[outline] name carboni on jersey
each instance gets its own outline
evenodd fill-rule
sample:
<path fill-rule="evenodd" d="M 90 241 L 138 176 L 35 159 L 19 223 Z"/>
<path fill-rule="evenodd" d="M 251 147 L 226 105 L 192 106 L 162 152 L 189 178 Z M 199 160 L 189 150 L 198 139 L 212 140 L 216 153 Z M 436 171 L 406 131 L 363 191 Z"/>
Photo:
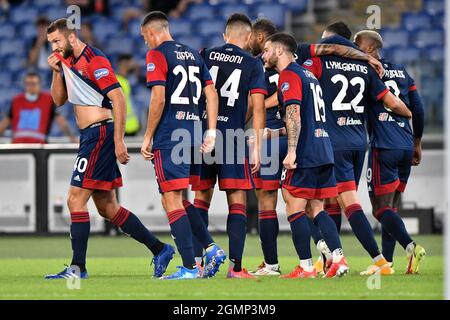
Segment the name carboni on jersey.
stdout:
<path fill-rule="evenodd" d="M 241 64 L 243 60 L 244 56 L 234 55 L 232 55 L 224 53 L 219 52 L 211 51 L 209 55 L 209 59 L 212 60 L 223 62 L 227 62 L 232 63 Z"/>
<path fill-rule="evenodd" d="M 359 64 L 336 61 L 325 61 L 325 68 L 328 69 L 333 69 L 345 71 L 349 71 L 358 72 L 366 74 L 368 73 L 368 69 L 367 66 Z"/>

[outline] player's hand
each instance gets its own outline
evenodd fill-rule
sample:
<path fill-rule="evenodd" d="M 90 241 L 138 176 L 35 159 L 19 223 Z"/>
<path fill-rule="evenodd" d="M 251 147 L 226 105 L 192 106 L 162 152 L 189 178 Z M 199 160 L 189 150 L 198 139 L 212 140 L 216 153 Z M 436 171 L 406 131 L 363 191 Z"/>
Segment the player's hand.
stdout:
<path fill-rule="evenodd" d="M 202 145 L 201 146 L 200 151 L 203 153 L 211 153 L 213 150 L 215 146 L 216 136 L 216 131 L 214 130 L 207 130 L 205 134 L 205 137 Z"/>
<path fill-rule="evenodd" d="M 414 150 L 413 156 L 412 163 L 413 166 L 417 166 L 421 163 L 422 153 L 421 145 L 419 144 L 420 145 L 415 145 Z"/>
<path fill-rule="evenodd" d="M 296 169 L 297 168 L 296 157 L 296 153 L 294 152 L 288 152 L 284 160 L 283 161 L 283 166 L 288 170 Z"/>
<path fill-rule="evenodd" d="M 123 139 L 121 139 L 123 140 L 115 141 L 115 153 L 116 157 L 120 163 L 124 165 L 128 163 L 130 159 L 130 157 L 128 153 L 126 145 Z"/>
<path fill-rule="evenodd" d="M 260 153 L 256 145 L 253 145 L 252 150 L 251 148 L 252 152 L 250 161 L 251 165 L 251 173 L 254 174 L 258 172 L 259 172 L 261 165 Z"/>
<path fill-rule="evenodd" d="M 59 59 L 52 53 L 48 58 L 48 63 L 51 68 L 52 69 L 57 72 L 60 72 L 61 70 L 61 63 Z"/>
<path fill-rule="evenodd" d="M 141 149 L 141 153 L 145 160 L 153 160 L 154 158 L 154 153 L 151 152 L 152 148 L 152 139 L 147 137 L 144 137 L 144 140 Z"/>
<path fill-rule="evenodd" d="M 380 78 L 382 78 L 384 74 L 384 69 L 382 63 L 377 59 L 371 56 L 369 56 L 369 58 L 368 62 L 376 71 Z"/>

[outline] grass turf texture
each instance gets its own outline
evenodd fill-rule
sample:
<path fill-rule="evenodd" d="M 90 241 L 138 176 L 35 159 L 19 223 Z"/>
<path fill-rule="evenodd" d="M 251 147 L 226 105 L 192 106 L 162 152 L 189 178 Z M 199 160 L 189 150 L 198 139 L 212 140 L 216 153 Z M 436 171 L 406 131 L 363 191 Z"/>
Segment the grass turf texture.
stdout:
<path fill-rule="evenodd" d="M 69 237 L 0 237 L 0 299 L 192 299 L 318 299 L 443 299 L 443 275 L 442 236 L 418 236 L 414 239 L 426 248 L 428 254 L 421 267 L 421 275 L 403 275 L 406 265 L 403 249 L 397 245 L 396 250 L 395 265 L 396 275 L 381 278 L 380 289 L 369 290 L 366 283 L 367 277 L 360 276 L 359 272 L 366 269 L 371 261 L 355 238 L 350 235 L 342 236 L 343 245 L 351 270 L 346 277 L 338 279 L 283 279 L 263 277 L 256 279 L 225 279 L 228 261 L 215 278 L 189 281 L 161 281 L 150 277 L 150 257 L 145 247 L 124 236 L 116 237 L 92 236 L 89 241 L 88 258 L 87 266 L 91 279 L 81 281 L 81 290 L 68 290 L 64 280 L 43 280 L 43 274 L 59 272 L 63 268 L 63 264 L 70 262 L 71 251 Z M 281 235 L 279 239 L 279 252 L 281 268 L 284 273 L 289 272 L 299 263 L 289 235 Z M 263 260 L 258 236 L 247 236 L 243 266 L 253 270 Z M 173 272 L 180 261 L 178 254 L 169 266 L 168 272 Z M 226 248 L 227 238 L 221 235 L 214 238 Z M 162 236 L 163 241 L 173 242 L 168 236 Z M 312 247 L 315 259 L 317 254 L 316 249 Z"/>

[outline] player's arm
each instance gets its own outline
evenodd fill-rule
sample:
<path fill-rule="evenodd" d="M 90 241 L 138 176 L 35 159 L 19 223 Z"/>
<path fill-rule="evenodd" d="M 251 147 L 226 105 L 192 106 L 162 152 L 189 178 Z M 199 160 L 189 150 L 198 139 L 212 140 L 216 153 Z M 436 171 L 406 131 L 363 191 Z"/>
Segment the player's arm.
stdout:
<path fill-rule="evenodd" d="M 409 107 L 412 113 L 412 121 L 414 137 L 414 151 L 412 164 L 415 166 L 419 165 L 421 161 L 422 150 L 421 148 L 422 144 L 421 142 L 423 133 L 424 125 L 424 109 L 422 100 L 413 82 L 409 90 L 409 99 L 410 103 Z"/>
<path fill-rule="evenodd" d="M 53 70 L 51 88 L 51 95 L 56 106 L 61 106 L 66 103 L 68 98 L 67 91 L 63 77 L 61 71 L 61 63 L 59 59 L 52 53 L 48 58 L 48 63 L 52 70 Z"/>
<path fill-rule="evenodd" d="M 146 131 L 144 135 L 144 140 L 143 144 L 141 148 L 141 153 L 146 160 L 153 160 L 153 154 L 151 149 L 153 137 L 156 130 L 160 122 L 163 113 L 165 102 L 165 86 L 161 85 L 157 85 L 152 87 L 152 92 L 149 107 L 148 119 L 147 123 L 147 127 Z"/>
<path fill-rule="evenodd" d="M 130 159 L 124 140 L 125 127 L 126 119 L 126 100 L 122 89 L 119 87 L 109 91 L 107 95 L 111 101 L 113 106 L 114 126 L 114 134 L 115 152 L 117 158 L 121 164 L 126 164 Z"/>
<path fill-rule="evenodd" d="M 58 125 L 63 133 L 67 136 L 68 136 L 71 142 L 75 143 L 79 142 L 78 141 L 77 137 L 73 134 L 69 124 L 65 118 L 65 117 L 58 113 L 55 116 L 55 120 Z"/>
<path fill-rule="evenodd" d="M 277 107 L 279 105 L 278 96 L 277 92 L 274 93 L 274 94 L 269 97 L 265 99 L 264 103 L 265 105 L 265 109 L 269 109 L 273 107 Z"/>
<path fill-rule="evenodd" d="M 395 96 L 392 92 L 388 91 L 381 99 L 381 100 L 384 104 L 386 106 L 394 113 L 407 118 L 409 119 L 413 116 L 411 112 L 402 100 Z"/>
<path fill-rule="evenodd" d="M 258 172 L 260 165 L 260 159 L 261 143 L 265 126 L 265 115 L 266 117 L 264 102 L 265 98 L 264 94 L 260 93 L 251 93 L 251 98 L 253 109 L 253 127 L 255 135 L 253 159 L 252 170 L 252 174 Z"/>
<path fill-rule="evenodd" d="M 380 61 L 373 57 L 357 49 L 350 47 L 342 45 L 334 44 L 329 44 L 321 43 L 312 45 L 313 56 L 332 55 L 340 56 L 346 58 L 364 61 L 368 62 L 377 72 L 381 79 L 384 73 L 384 69 Z"/>
<path fill-rule="evenodd" d="M 206 102 L 206 107 L 208 126 L 208 130 L 206 131 L 204 144 L 202 144 L 201 151 L 205 153 L 210 153 L 213 149 L 215 144 L 216 134 L 216 129 L 217 123 L 219 98 L 216 90 L 214 84 L 210 84 L 203 88 L 205 94 Z"/>
<path fill-rule="evenodd" d="M 286 126 L 288 145 L 288 152 L 286 157 L 283 162 L 284 167 L 289 170 L 291 169 L 295 169 L 297 165 L 295 161 L 296 161 L 296 153 L 298 141 L 299 140 L 301 124 L 300 119 L 300 104 L 291 104 L 286 107 Z"/>

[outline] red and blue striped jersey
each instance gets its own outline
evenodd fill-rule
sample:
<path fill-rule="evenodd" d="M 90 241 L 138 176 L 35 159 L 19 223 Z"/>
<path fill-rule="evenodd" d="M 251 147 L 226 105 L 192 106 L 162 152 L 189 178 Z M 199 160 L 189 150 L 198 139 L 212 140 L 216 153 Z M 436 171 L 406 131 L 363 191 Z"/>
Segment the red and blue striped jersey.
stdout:
<path fill-rule="evenodd" d="M 157 47 L 149 51 L 146 58 L 147 80 L 147 85 L 150 89 L 155 86 L 165 86 L 165 104 L 162 116 L 154 136 L 153 145 L 154 149 L 168 149 L 172 148 L 176 145 L 184 146 L 193 145 L 200 145 L 202 141 L 202 131 L 199 110 L 199 100 L 201 96 L 203 88 L 212 83 L 211 77 L 203 60 L 197 51 L 185 45 L 175 41 L 166 41 Z M 188 138 L 186 134 L 190 135 Z"/>
<path fill-rule="evenodd" d="M 303 66 L 312 72 L 318 79 L 323 89 L 323 96 L 327 110 L 327 121 L 326 126 L 328 130 L 334 150 L 366 150 L 367 144 L 367 137 L 365 125 L 365 113 L 366 107 L 371 107 L 374 103 L 382 98 L 388 91 L 385 84 L 379 79 L 377 74 L 373 68 L 366 62 L 334 56 L 323 56 L 310 59 L 305 62 Z"/>
<path fill-rule="evenodd" d="M 333 152 L 329 136 L 325 126 L 326 120 L 325 109 L 325 105 L 322 99 L 323 92 L 319 82 L 311 72 L 294 62 L 291 62 L 280 74 L 278 90 L 284 109 L 288 106 L 294 104 L 300 105 L 301 128 L 296 153 L 297 157 L 296 161 L 299 168 L 311 168 L 334 163 Z"/>
<path fill-rule="evenodd" d="M 371 146 L 378 148 L 393 149 L 412 150 L 414 145 L 413 133 L 408 119 L 393 113 L 379 101 L 368 109 L 369 131 Z M 381 61 L 385 70 L 382 80 L 392 93 L 398 97 L 409 107 L 411 103 L 409 96 L 411 92 L 417 90 L 414 81 L 409 75 L 403 66 L 398 65 L 382 59 Z"/>
<path fill-rule="evenodd" d="M 226 129 L 244 129 L 245 125 L 246 115 L 248 108 L 248 100 L 249 94 L 258 93 L 267 94 L 264 72 L 264 67 L 260 59 L 254 57 L 246 51 L 232 44 L 224 44 L 224 45 L 203 50 L 203 55 L 207 66 L 210 72 L 219 96 L 219 107 L 217 127 L 224 135 Z"/>

